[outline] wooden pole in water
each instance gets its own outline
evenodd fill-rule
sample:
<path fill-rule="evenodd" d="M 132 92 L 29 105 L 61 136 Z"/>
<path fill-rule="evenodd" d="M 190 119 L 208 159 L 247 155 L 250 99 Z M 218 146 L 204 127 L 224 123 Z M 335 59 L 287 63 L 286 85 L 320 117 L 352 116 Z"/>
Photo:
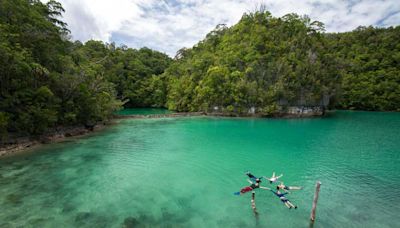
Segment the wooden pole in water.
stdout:
<path fill-rule="evenodd" d="M 257 218 L 258 213 L 256 209 L 255 198 L 255 193 L 253 190 L 252 194 L 251 205 L 254 213 Z"/>
<path fill-rule="evenodd" d="M 315 216 L 317 204 L 318 199 L 319 195 L 320 188 L 321 182 L 319 181 L 316 182 L 316 187 L 315 194 L 314 196 L 312 209 L 310 218 L 312 223 L 315 221 Z"/>
<path fill-rule="evenodd" d="M 258 213 L 256 208 L 255 199 L 255 193 L 256 192 L 252 191 L 252 196 L 251 205 L 255 216 L 256 222 L 256 226 L 260 225 L 259 224 L 259 218 Z"/>

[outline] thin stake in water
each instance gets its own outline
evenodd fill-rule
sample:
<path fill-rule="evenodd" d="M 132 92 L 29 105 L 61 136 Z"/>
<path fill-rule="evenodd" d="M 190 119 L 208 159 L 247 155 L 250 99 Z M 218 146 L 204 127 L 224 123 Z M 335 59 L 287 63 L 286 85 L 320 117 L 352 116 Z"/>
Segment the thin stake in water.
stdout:
<path fill-rule="evenodd" d="M 313 204 L 310 217 L 312 224 L 315 220 L 315 216 L 316 212 L 317 203 L 319 196 L 320 187 L 321 183 L 320 181 L 317 181 L 316 185 L 316 189 L 313 201 Z"/>

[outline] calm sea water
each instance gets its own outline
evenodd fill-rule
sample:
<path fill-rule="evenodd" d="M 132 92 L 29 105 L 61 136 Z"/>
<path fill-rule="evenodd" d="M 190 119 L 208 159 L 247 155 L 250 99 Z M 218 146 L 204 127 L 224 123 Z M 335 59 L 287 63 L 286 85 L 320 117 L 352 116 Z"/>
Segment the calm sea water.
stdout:
<path fill-rule="evenodd" d="M 309 218 L 316 180 L 322 183 L 315 227 L 398 227 L 400 223 L 400 127 L 400 113 L 336 112 L 325 118 L 303 119 L 238 119 L 202 117 L 167 119 L 124 120 L 119 124 L 92 136 L 77 140 L 45 146 L 32 153 L 0 160 L 0 227 L 226 227 L 309 227 Z M 233 193 L 248 184 L 244 172 L 249 170 L 256 175 L 270 175 L 274 171 L 278 174 L 283 173 L 284 184 L 305 187 L 300 191 L 293 191 L 287 196 L 299 208 L 289 210 L 269 191 L 258 189 L 256 193 L 256 201 L 259 217 L 255 218 L 250 205 L 250 194 L 235 197 Z M 263 186 L 274 187 L 264 181 Z"/>

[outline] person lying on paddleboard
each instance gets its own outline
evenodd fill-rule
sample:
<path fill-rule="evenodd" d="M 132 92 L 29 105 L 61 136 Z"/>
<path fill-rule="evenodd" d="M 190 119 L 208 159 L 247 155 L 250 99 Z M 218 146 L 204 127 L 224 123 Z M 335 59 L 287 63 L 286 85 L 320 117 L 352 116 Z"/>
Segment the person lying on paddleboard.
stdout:
<path fill-rule="evenodd" d="M 289 209 L 293 208 L 297 209 L 297 206 L 294 205 L 284 196 L 289 193 L 282 193 L 279 191 L 279 187 L 277 185 L 277 190 L 276 192 L 272 190 L 271 190 L 276 196 L 280 198 L 281 202 L 283 202 Z"/>
<path fill-rule="evenodd" d="M 278 190 L 282 190 L 286 192 L 288 192 L 288 190 L 301 190 L 302 188 L 303 187 L 291 186 L 287 186 L 282 183 L 284 182 L 280 182 L 280 183 L 277 187 Z"/>
<path fill-rule="evenodd" d="M 271 190 L 268 188 L 260 186 L 261 180 L 256 178 L 255 183 L 250 180 L 246 180 L 250 183 L 250 186 L 247 186 L 243 188 L 238 192 L 233 193 L 236 195 L 241 195 L 254 190 L 257 188 L 265 189 L 266 190 Z"/>
<path fill-rule="evenodd" d="M 276 182 L 277 180 L 283 176 L 283 174 L 282 174 L 279 176 L 275 176 L 275 172 L 274 171 L 271 178 L 263 177 L 268 180 L 269 180 L 271 184 Z"/>

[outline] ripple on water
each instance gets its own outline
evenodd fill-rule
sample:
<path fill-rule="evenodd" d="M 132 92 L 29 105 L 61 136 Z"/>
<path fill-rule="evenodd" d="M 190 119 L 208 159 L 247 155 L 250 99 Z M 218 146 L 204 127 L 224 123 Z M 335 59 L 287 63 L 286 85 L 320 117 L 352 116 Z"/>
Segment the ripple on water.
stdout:
<path fill-rule="evenodd" d="M 0 161 L 0 200 L 2 211 L 0 215 L 0 227 L 12 226 L 53 227 L 61 224 L 66 227 L 133 227 L 138 226 L 159 227 L 255 227 L 307 227 L 316 179 L 322 182 L 316 225 L 323 227 L 395 227 L 400 221 L 396 213 L 400 208 L 396 202 L 400 201 L 399 145 L 400 118 L 398 114 L 385 115 L 365 113 L 340 113 L 325 119 L 299 120 L 268 120 L 208 118 L 125 120 L 108 131 L 78 141 L 44 147 L 42 152 Z M 257 190 L 256 202 L 260 216 L 256 221 L 250 207 L 250 194 L 238 197 L 231 194 L 247 184 L 245 173 L 248 169 L 256 175 L 270 175 L 273 171 L 284 174 L 282 179 L 286 184 L 304 186 L 302 191 L 294 191 L 287 197 L 300 207 L 296 210 L 289 210 L 274 196 L 269 191 Z M 262 186 L 273 187 L 269 182 L 263 181 Z M 379 144 L 373 141 L 379 138 Z"/>

